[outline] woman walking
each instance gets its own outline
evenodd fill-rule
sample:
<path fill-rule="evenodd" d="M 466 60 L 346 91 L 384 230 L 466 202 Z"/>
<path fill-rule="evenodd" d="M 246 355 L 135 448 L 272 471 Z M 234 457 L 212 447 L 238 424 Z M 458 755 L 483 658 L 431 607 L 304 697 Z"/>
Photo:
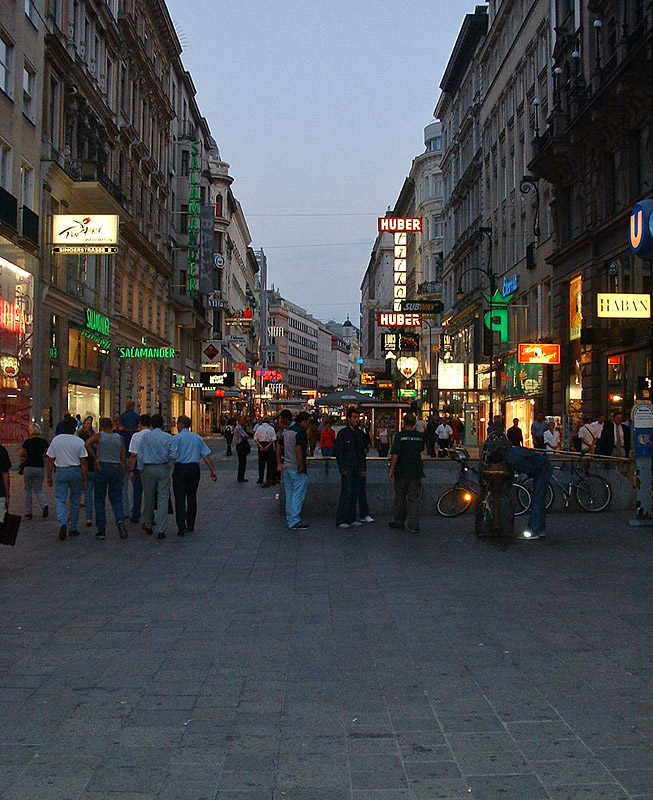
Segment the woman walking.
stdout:
<path fill-rule="evenodd" d="M 376 444 L 379 457 L 384 458 L 388 456 L 390 447 L 392 442 L 392 438 L 385 418 L 381 418 L 376 434 Z"/>
<path fill-rule="evenodd" d="M 94 458 L 88 459 L 88 477 L 87 488 L 83 496 L 83 504 L 85 508 L 86 516 L 86 527 L 92 526 L 93 517 L 95 481 L 95 475 Z M 82 422 L 81 426 L 78 430 L 76 435 L 80 437 L 85 443 L 95 434 L 93 427 L 93 417 L 89 415 Z"/>
<path fill-rule="evenodd" d="M 238 459 L 238 471 L 237 482 L 248 482 L 245 476 L 247 461 L 247 456 L 250 451 L 249 437 L 245 427 L 245 417 L 240 415 L 236 425 L 233 438 L 233 442 L 235 446 Z"/>
<path fill-rule="evenodd" d="M 19 454 L 24 470 L 23 472 L 25 484 L 25 519 L 33 519 L 33 494 L 35 494 L 42 507 L 42 517 L 47 519 L 49 511 L 47 499 L 43 490 L 43 481 L 45 474 L 44 456 L 48 446 L 47 440 L 42 437 L 40 425 L 32 424 L 29 429 L 29 438 L 22 444 Z"/>

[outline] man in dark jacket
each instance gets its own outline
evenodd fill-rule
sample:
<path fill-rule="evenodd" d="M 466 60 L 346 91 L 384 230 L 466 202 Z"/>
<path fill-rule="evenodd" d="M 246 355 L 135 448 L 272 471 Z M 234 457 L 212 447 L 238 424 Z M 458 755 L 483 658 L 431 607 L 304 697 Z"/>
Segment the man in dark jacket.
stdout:
<path fill-rule="evenodd" d="M 615 456 L 624 458 L 628 457 L 630 449 L 630 429 L 622 424 L 623 418 L 620 412 L 613 413 L 612 419 L 604 424 L 603 430 L 596 446 L 595 453 L 602 455 Z"/>
<path fill-rule="evenodd" d="M 360 526 L 362 522 L 356 521 L 356 506 L 362 484 L 366 476 L 366 438 L 364 433 L 359 427 L 359 412 L 351 407 L 347 412 L 347 425 L 337 433 L 335 444 L 335 454 L 342 481 L 341 490 L 336 522 L 337 527 L 341 529 Z M 369 509 L 361 509 L 361 514 L 365 517 L 369 517 Z"/>

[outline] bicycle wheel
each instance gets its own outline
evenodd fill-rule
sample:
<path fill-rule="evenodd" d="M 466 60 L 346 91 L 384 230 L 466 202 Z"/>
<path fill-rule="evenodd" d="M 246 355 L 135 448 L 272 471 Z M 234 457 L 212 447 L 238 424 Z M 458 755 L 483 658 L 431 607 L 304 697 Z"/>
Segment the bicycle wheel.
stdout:
<path fill-rule="evenodd" d="M 554 501 L 554 492 L 553 488 L 550 483 L 547 488 L 546 497 L 546 503 L 545 507 L 547 511 L 552 505 Z M 521 483 L 528 491 L 530 495 L 532 501 L 533 485 L 533 478 L 528 478 Z"/>
<path fill-rule="evenodd" d="M 514 482 L 512 485 L 512 501 L 515 516 L 520 516 L 530 509 L 531 503 L 531 495 L 528 489 L 524 485 Z"/>
<path fill-rule="evenodd" d="M 474 496 L 471 492 L 459 486 L 455 486 L 450 489 L 445 491 L 439 498 L 436 505 L 437 510 L 439 514 L 445 517 L 452 517 L 457 516 L 465 512 L 470 506 Z"/>
<path fill-rule="evenodd" d="M 576 499 L 578 503 L 585 511 L 596 512 L 604 510 L 609 504 L 611 499 L 611 489 L 609 484 L 602 477 L 595 475 L 588 475 L 583 478 L 582 485 L 574 487 Z"/>

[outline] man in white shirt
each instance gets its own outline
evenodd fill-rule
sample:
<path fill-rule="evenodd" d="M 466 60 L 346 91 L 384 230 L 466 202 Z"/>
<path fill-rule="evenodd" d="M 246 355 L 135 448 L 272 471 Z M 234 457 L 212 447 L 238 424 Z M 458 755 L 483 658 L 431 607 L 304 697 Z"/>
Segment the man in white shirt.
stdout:
<path fill-rule="evenodd" d="M 579 429 L 577 434 L 581 444 L 581 452 L 584 453 L 593 452 L 595 445 L 595 439 L 592 427 L 594 423 L 590 423 L 591 417 L 584 415 L 582 419 L 583 423 Z"/>
<path fill-rule="evenodd" d="M 439 455 L 446 456 L 451 445 L 451 440 L 453 433 L 451 426 L 442 418 L 435 431 L 439 446 Z"/>
<path fill-rule="evenodd" d="M 277 483 L 276 458 L 275 447 L 276 437 L 276 433 L 274 429 L 266 418 L 257 426 L 253 436 L 258 452 L 258 463 L 259 475 L 257 483 L 262 484 L 265 488 Z M 267 465 L 267 477 L 264 482 L 266 467 Z"/>
<path fill-rule="evenodd" d="M 589 428 L 594 437 L 594 438 L 597 443 L 602 434 L 605 421 L 605 415 L 599 415 L 595 421 L 589 424 Z"/>
<path fill-rule="evenodd" d="M 548 428 L 544 433 L 544 439 L 545 449 L 547 453 L 560 449 L 560 435 L 555 427 L 555 422 L 551 421 Z"/>
<path fill-rule="evenodd" d="M 53 485 L 53 467 L 56 467 L 55 484 L 55 494 L 57 518 L 59 525 L 59 540 L 64 541 L 69 537 L 79 536 L 77 528 L 82 492 L 86 490 L 88 478 L 88 454 L 83 440 L 75 434 L 77 427 L 76 419 L 63 420 L 62 433 L 54 437 L 46 453 L 47 458 L 46 473 L 48 487 Z M 67 502 L 70 495 L 70 515 L 68 516 Z"/>
<path fill-rule="evenodd" d="M 137 467 L 137 458 L 142 438 L 145 433 L 151 430 L 151 416 L 148 414 L 142 414 L 139 418 L 139 430 L 131 436 L 129 447 L 129 477 L 133 484 L 133 503 L 130 516 L 132 522 L 138 523 L 141 515 L 142 499 L 142 487 L 141 472 Z"/>

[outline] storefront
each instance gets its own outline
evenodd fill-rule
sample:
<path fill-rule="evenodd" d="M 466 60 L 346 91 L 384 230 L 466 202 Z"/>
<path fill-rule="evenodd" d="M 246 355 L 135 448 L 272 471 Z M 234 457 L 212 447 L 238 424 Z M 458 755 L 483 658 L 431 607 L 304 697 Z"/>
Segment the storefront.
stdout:
<path fill-rule="evenodd" d="M 534 417 L 536 398 L 543 396 L 543 365 L 519 364 L 517 356 L 506 359 L 502 379 L 502 383 L 504 387 L 505 411 L 505 420 L 507 428 L 512 426 L 513 420 L 518 418 L 520 427 L 523 433 L 525 446 L 532 446 L 530 439 L 530 432 Z"/>
<path fill-rule="evenodd" d="M 100 415 L 108 414 L 110 410 L 110 394 L 108 377 L 106 373 L 110 351 L 110 341 L 105 338 L 94 336 L 95 332 L 84 326 L 68 323 L 68 368 L 67 372 L 68 400 L 67 409 L 73 416 L 80 415 L 82 419 L 90 415 L 96 423 Z"/>
<path fill-rule="evenodd" d="M 32 417 L 32 371 L 34 281 L 32 274 L 6 259 L 0 257 L 0 443 L 5 444 L 20 444 L 27 438 Z"/>

